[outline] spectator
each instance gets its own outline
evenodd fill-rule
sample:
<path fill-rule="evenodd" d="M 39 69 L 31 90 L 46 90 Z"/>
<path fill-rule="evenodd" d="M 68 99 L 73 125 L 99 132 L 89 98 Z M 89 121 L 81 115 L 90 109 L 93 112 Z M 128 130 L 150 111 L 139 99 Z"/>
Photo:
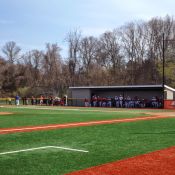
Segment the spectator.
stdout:
<path fill-rule="evenodd" d="M 115 98 L 115 105 L 118 109 L 119 107 L 119 100 L 118 96 L 115 96 L 114 100 Z"/>
<path fill-rule="evenodd" d="M 43 105 L 43 98 L 44 100 L 43 96 L 40 96 L 40 105 Z"/>
<path fill-rule="evenodd" d="M 98 95 L 97 100 L 98 107 L 101 107 L 102 105 L 102 97 L 101 99 Z"/>
<path fill-rule="evenodd" d="M 89 102 L 87 98 L 85 98 L 84 101 L 85 107 L 88 107 L 89 106 Z"/>
<path fill-rule="evenodd" d="M 35 103 L 35 99 L 32 95 L 31 100 L 31 104 L 34 105 Z"/>
<path fill-rule="evenodd" d="M 112 102 L 110 97 L 108 97 L 107 100 L 107 107 L 112 107 Z"/>
<path fill-rule="evenodd" d="M 95 94 L 92 98 L 93 103 L 93 107 L 96 107 L 97 105 L 97 98 Z"/>
<path fill-rule="evenodd" d="M 127 96 L 127 107 L 130 108 L 131 107 L 130 104 L 131 100 L 130 96 Z"/>
<path fill-rule="evenodd" d="M 153 108 L 157 107 L 156 106 L 156 98 L 153 96 L 151 101 L 153 102 L 151 103 Z"/>
<path fill-rule="evenodd" d="M 123 106 L 123 96 L 121 94 L 119 97 L 119 104 L 122 109 Z"/>
<path fill-rule="evenodd" d="M 29 98 L 25 97 L 25 105 L 28 105 L 28 99 Z"/>
<path fill-rule="evenodd" d="M 25 97 L 22 97 L 22 102 L 24 106 L 25 104 Z"/>
<path fill-rule="evenodd" d="M 133 97 L 130 101 L 130 108 L 134 108 L 135 107 L 134 103 L 135 104 Z"/>
<path fill-rule="evenodd" d="M 8 97 L 8 101 L 9 105 L 12 105 L 12 101 L 11 97 Z"/>
<path fill-rule="evenodd" d="M 20 98 L 19 95 L 16 95 L 15 98 L 15 103 L 18 107 L 19 106 L 19 102 Z"/>
<path fill-rule="evenodd" d="M 102 100 L 102 107 L 106 107 L 107 99 L 104 97 Z"/>

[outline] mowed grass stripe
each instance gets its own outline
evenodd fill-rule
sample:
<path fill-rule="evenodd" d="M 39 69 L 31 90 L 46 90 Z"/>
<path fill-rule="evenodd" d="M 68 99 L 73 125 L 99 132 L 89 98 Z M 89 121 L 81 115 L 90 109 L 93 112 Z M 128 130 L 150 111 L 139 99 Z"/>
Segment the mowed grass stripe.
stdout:
<path fill-rule="evenodd" d="M 17 156 L 12 156 L 6 155 L 0 158 L 0 172 L 3 174 L 9 175 L 13 173 L 14 175 L 23 174 L 33 174 L 37 175 L 42 174 L 47 174 L 52 175 L 57 174 L 61 175 L 70 172 L 118 160 L 146 153 L 165 148 L 175 145 L 175 141 L 174 137 L 175 133 L 174 127 L 175 123 L 175 118 L 170 118 L 166 119 L 145 121 L 141 121 L 130 123 L 125 123 L 84 127 L 45 131 L 38 132 L 9 134 L 5 135 L 0 135 L 0 145 L 0 150 L 1 152 L 5 151 L 23 149 L 27 147 L 38 147 L 38 145 L 42 146 L 51 144 L 54 145 L 63 145 L 64 147 L 79 148 L 90 151 L 83 157 L 83 153 L 77 154 L 73 152 L 61 152 L 46 150 L 39 150 L 35 152 L 26 152 Z"/>

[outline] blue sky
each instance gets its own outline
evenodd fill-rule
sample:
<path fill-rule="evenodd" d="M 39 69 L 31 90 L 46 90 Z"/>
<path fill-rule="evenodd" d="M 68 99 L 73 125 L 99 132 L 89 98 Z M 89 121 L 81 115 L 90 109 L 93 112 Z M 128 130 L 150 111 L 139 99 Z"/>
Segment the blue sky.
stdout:
<path fill-rule="evenodd" d="M 66 58 L 66 44 L 64 40 L 68 32 L 74 29 L 80 29 L 84 35 L 90 35 L 97 36 L 106 31 L 107 30 L 111 30 L 125 24 L 125 23 L 137 20 L 148 20 L 155 16 L 163 17 L 167 15 L 174 16 L 175 0 L 103 0 L 0 0 L 0 48 L 8 41 L 15 41 L 23 50 L 23 52 L 33 49 L 44 49 L 47 42 L 56 43 L 62 48 L 62 55 Z"/>

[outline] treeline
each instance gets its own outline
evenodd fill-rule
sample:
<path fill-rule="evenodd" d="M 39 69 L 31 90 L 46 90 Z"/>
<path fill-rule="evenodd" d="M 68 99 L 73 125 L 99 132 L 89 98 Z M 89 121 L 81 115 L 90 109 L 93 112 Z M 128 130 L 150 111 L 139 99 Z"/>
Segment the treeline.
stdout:
<path fill-rule="evenodd" d="M 66 93 L 69 86 L 111 85 L 127 85 L 162 84 L 162 69 L 163 47 L 163 32 L 165 37 L 164 43 L 165 59 L 165 75 L 166 84 L 175 87 L 175 21 L 173 17 L 167 16 L 164 18 L 154 18 L 149 21 L 142 21 L 132 22 L 115 29 L 112 31 L 107 31 L 103 33 L 98 37 L 90 36 L 83 36 L 79 30 L 75 30 L 67 34 L 66 40 L 68 47 L 68 58 L 63 58 L 60 53 L 62 47 L 55 44 L 47 43 L 44 51 L 33 50 L 21 55 L 21 49 L 15 42 L 11 41 L 7 43 L 1 48 L 3 55 L 0 56 L 0 95 L 3 96 L 11 95 L 17 93 L 21 95 L 25 95 L 54 94 L 62 95 Z"/>

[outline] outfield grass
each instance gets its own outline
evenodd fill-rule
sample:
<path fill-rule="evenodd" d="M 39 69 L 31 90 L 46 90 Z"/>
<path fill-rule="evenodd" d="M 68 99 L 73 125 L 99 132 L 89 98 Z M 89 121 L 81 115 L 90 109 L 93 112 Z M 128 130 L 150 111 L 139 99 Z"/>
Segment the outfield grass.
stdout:
<path fill-rule="evenodd" d="M 31 148 L 36 147 L 51 145 L 63 146 L 73 148 L 88 150 L 90 153 L 84 153 L 61 150 L 50 149 L 44 150 L 37 150 L 30 152 L 17 153 L 9 155 L 0 155 L 0 171 L 2 175 L 27 175 L 31 174 L 38 175 L 61 175 L 65 173 L 109 162 L 114 161 L 157 150 L 175 145 L 175 141 L 174 137 L 175 133 L 174 124 L 175 126 L 175 121 L 174 117 L 169 119 L 164 119 L 148 121 L 141 121 L 129 123 L 124 123 L 105 125 L 71 128 L 56 130 L 32 132 L 26 133 L 19 133 L 3 135 L 0 135 L 0 152 Z"/>
<path fill-rule="evenodd" d="M 167 118 L 169 119 L 164 119 L 144 121 L 140 121 L 128 123 L 123 123 L 103 125 L 60 129 L 47 131 L 39 131 L 23 133 L 17 133 L 0 135 L 0 153 L 10 151 L 46 146 L 59 146 L 86 150 L 90 153 L 85 153 L 54 149 L 50 148 L 50 149 L 37 150 L 29 152 L 23 152 L 4 155 L 0 155 L 0 175 L 59 175 L 97 165 L 118 160 L 169 147 L 175 145 L 175 138 L 174 140 L 175 131 L 174 127 L 175 123 L 175 118 Z M 115 111 L 115 109 L 77 108 L 77 110 L 65 108 L 49 108 L 53 110 L 44 109 L 40 110 L 36 109 L 10 108 L 0 108 L 0 111 L 11 112 L 15 114 L 0 116 L 0 128 L 15 127 L 47 124 L 77 122 L 123 118 L 131 118 L 145 115 L 144 112 L 151 112 L 154 110 L 127 110 Z M 156 110 L 153 112 L 162 112 L 162 110 Z"/>
<path fill-rule="evenodd" d="M 127 118 L 131 118 L 141 116 L 145 116 L 147 115 L 142 112 L 144 111 L 134 112 L 134 110 L 126 111 L 122 111 L 113 110 L 114 112 L 110 111 L 110 109 L 100 109 L 84 108 L 78 109 L 58 108 L 49 108 L 53 110 L 44 109 L 40 110 L 38 109 L 18 108 L 0 108 L 0 111 L 10 112 L 14 113 L 10 115 L 0 115 L 0 128 L 16 127 L 25 126 L 34 126 L 38 125 L 55 124 L 67 123 L 76 122 L 83 122 L 90 121 L 105 120 L 116 119 Z"/>

